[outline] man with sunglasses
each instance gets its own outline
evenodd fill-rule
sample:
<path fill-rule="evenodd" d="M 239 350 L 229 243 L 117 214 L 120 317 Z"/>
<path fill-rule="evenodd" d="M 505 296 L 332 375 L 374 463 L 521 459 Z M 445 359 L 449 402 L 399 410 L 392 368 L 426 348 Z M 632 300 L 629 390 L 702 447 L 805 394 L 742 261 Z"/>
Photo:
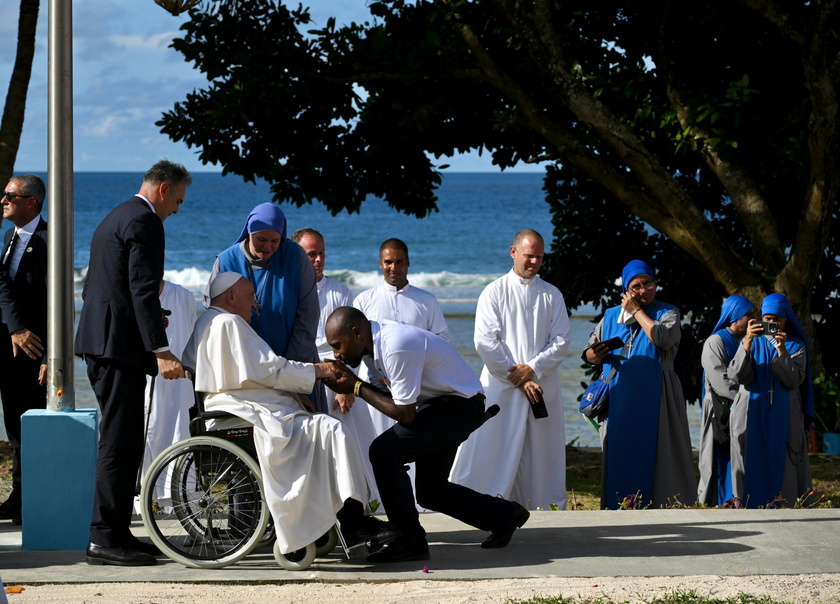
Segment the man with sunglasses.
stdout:
<path fill-rule="evenodd" d="M 14 524 L 22 524 L 21 503 L 21 415 L 29 409 L 43 409 L 46 405 L 46 381 L 45 348 L 47 325 L 47 223 L 40 215 L 46 194 L 45 183 L 33 173 L 12 177 L 4 189 L 2 198 L 3 216 L 15 226 L 5 234 L 0 266 L 0 311 L 2 318 L 0 326 L 0 389 L 6 430 L 13 453 L 12 468 L 12 491 L 8 498 L 0 507 L 0 519 L 11 519 Z"/>

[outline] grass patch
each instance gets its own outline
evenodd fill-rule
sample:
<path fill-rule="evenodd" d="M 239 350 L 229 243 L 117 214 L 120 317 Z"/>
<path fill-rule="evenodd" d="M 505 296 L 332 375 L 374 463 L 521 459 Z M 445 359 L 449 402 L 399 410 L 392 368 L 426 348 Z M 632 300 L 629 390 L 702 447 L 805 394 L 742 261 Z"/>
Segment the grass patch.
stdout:
<path fill-rule="evenodd" d="M 600 510 L 601 448 L 587 448 L 577 447 L 572 444 L 567 445 L 566 452 L 567 471 L 566 475 L 567 487 L 567 510 Z M 840 456 L 812 452 L 809 457 L 815 494 L 810 496 L 804 505 L 798 505 L 794 501 L 787 507 L 821 507 L 840 508 Z M 680 504 L 681 508 L 692 507 Z"/>

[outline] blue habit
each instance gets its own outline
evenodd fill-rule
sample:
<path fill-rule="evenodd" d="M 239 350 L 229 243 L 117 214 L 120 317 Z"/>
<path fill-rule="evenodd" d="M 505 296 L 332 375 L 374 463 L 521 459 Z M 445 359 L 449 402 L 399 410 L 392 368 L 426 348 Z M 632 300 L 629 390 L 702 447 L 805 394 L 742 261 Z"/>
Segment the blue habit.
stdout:
<path fill-rule="evenodd" d="M 617 371 L 609 386 L 609 402 L 602 496 L 602 508 L 617 509 L 625 497 L 639 495 L 640 507 L 645 507 L 652 499 L 657 446 L 662 384 L 662 372 L 660 352 L 644 333 L 638 323 L 628 326 L 616 322 L 622 309 L 619 305 L 607 310 L 602 323 L 602 341 L 617 336 L 626 342 L 634 332 L 638 332 L 624 360 L 617 367 Z M 644 310 L 651 319 L 658 322 L 664 314 L 676 307 L 656 301 Z M 605 364 L 619 364 L 619 354 L 609 354 L 604 359 L 605 371 L 609 371 Z"/>
<path fill-rule="evenodd" d="M 718 507 L 734 497 L 732 484 L 731 461 L 731 452 L 729 444 L 721 445 L 715 442 L 713 445 L 714 449 L 715 468 L 717 480 L 717 493 Z M 726 354 L 726 362 L 731 362 L 741 341 L 734 336 L 728 329 L 724 328 L 715 332 L 712 336 L 719 336 L 723 342 Z M 705 379 L 703 379 L 703 389 L 705 390 Z M 702 400 L 706 400 L 704 391 Z"/>
<path fill-rule="evenodd" d="M 744 506 L 754 508 L 771 504 L 781 492 L 788 444 L 789 422 L 789 391 L 771 368 L 771 361 L 778 356 L 768 337 L 760 336 L 752 341 L 752 381 L 747 387 L 749 394 L 744 460 Z M 791 356 L 805 344 L 796 336 L 788 336 L 785 347 Z"/>
<path fill-rule="evenodd" d="M 251 326 L 270 346 L 277 355 L 285 357 L 295 322 L 302 279 L 300 267 L 300 255 L 299 246 L 285 237 L 276 251 L 271 257 L 267 267 L 255 271 L 237 243 L 228 248 L 218 256 L 220 272 L 233 271 L 241 274 L 249 279 L 254 287 L 256 298 L 260 308 L 253 316 Z"/>

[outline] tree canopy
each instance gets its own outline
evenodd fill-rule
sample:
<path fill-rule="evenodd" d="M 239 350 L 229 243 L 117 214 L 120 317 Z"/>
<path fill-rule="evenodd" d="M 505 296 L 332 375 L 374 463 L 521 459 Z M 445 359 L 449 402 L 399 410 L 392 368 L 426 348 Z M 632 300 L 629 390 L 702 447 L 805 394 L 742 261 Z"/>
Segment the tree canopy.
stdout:
<path fill-rule="evenodd" d="M 625 262 L 641 257 L 657 268 L 662 299 L 675 303 L 689 319 L 688 337 L 698 343 L 708 335 L 724 295 L 740 293 L 757 302 L 773 291 L 786 294 L 812 337 L 816 326 L 838 326 L 837 197 L 840 180 L 840 0 L 795 3 L 766 0 L 664 0 L 649 2 L 530 0 L 373 0 L 370 22 L 312 29 L 305 7 L 290 8 L 275 0 L 218 0 L 195 9 L 173 46 L 208 77 L 208 85 L 175 105 L 159 122 L 164 134 L 200 149 L 200 160 L 219 164 L 227 172 L 270 181 L 276 200 L 301 204 L 319 201 L 335 212 L 358 211 L 368 194 L 384 198 L 394 209 L 421 217 L 434 210 L 442 166 L 432 160 L 475 149 L 489 154 L 501 169 L 523 162 L 547 161 L 545 191 L 554 216 L 554 244 L 545 273 L 560 286 L 571 308 L 585 302 L 607 307 L 618 302 L 617 278 Z M 822 348 L 830 368 L 840 361 L 826 337 Z"/>

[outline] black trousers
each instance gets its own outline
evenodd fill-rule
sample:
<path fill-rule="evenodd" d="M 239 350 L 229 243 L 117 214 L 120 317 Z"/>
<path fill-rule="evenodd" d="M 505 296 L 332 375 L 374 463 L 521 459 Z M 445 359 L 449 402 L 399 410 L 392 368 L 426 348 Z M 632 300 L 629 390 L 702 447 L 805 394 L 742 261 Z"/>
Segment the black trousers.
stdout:
<path fill-rule="evenodd" d="M 7 499 L 11 507 L 19 508 L 21 504 L 21 415 L 31 409 L 46 409 L 46 387 L 38 384 L 41 359 L 33 360 L 21 351 L 17 356 L 13 356 L 8 332 L 2 328 L 0 340 L 0 394 L 2 400 L 5 428 L 12 451 L 12 491 Z"/>
<path fill-rule="evenodd" d="M 86 356 L 87 371 L 90 382 L 100 407 L 100 420 L 94 503 L 90 533 L 90 541 L 104 547 L 123 547 L 129 534 L 138 471 L 142 462 L 144 450 L 144 397 L 146 373 L 116 360 Z"/>
<path fill-rule="evenodd" d="M 481 530 L 492 531 L 504 529 L 515 508 L 512 502 L 485 494 L 481 494 L 463 486 L 449 482 L 448 478 L 459 445 L 478 427 L 478 423 L 484 412 L 484 395 L 477 395 L 469 400 L 455 395 L 428 400 L 411 425 L 396 424 L 373 441 L 369 453 L 378 489 L 389 520 L 395 523 L 401 531 L 405 546 L 416 551 L 428 550 L 425 531 L 421 526 L 405 464 L 415 462 L 416 501 L 420 506 L 443 513 Z"/>

